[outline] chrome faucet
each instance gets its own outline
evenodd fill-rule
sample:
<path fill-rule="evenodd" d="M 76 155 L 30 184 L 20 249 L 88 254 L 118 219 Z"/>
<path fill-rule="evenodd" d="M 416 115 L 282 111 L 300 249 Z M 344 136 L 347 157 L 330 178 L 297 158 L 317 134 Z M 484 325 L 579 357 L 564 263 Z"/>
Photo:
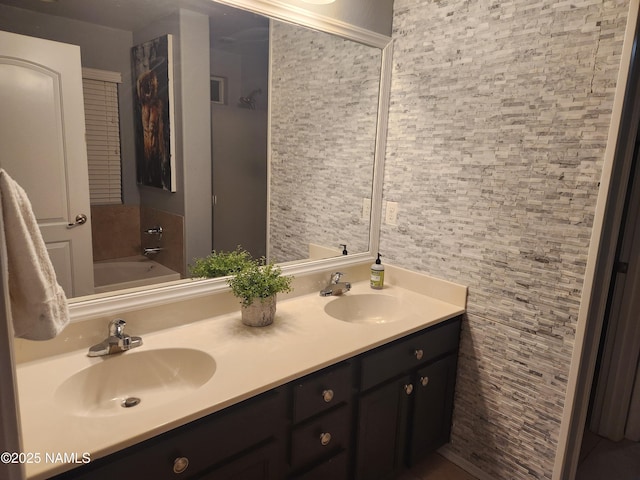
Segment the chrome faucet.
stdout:
<path fill-rule="evenodd" d="M 145 247 L 143 250 L 143 255 L 147 257 L 150 257 L 164 250 L 162 247 Z"/>
<path fill-rule="evenodd" d="M 331 274 L 329 284 L 325 288 L 320 291 L 320 296 L 335 296 L 340 295 L 350 290 L 351 286 L 350 282 L 341 282 L 340 279 L 344 274 L 340 272 L 335 272 Z"/>
<path fill-rule="evenodd" d="M 121 319 L 114 319 L 109 324 L 109 336 L 102 342 L 89 348 L 88 356 L 92 357 L 109 355 L 122 352 L 142 345 L 142 337 L 130 336 L 124 333 L 125 321 Z"/>
<path fill-rule="evenodd" d="M 162 239 L 163 230 L 162 226 L 157 225 L 157 226 L 152 227 L 142 231 L 144 232 L 142 233 L 149 235 L 158 235 L 158 240 Z"/>

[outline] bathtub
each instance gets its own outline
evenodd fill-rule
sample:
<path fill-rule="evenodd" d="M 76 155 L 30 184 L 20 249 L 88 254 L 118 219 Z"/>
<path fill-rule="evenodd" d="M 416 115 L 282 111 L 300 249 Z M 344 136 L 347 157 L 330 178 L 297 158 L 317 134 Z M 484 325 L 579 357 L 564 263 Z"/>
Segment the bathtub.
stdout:
<path fill-rule="evenodd" d="M 94 262 L 94 277 L 95 293 L 100 293 L 129 288 L 156 284 L 181 279 L 180 274 L 159 263 L 142 256 L 137 256 Z"/>

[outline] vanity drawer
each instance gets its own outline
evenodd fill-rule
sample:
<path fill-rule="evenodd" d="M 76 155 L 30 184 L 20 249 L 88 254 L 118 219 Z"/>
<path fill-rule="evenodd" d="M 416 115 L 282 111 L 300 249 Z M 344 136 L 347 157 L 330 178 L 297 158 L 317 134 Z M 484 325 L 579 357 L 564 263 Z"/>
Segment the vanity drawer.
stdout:
<path fill-rule="evenodd" d="M 291 437 L 291 465 L 294 470 L 303 467 L 342 450 L 347 450 L 349 442 L 350 422 L 349 407 L 344 405 L 329 412 L 316 419 L 305 423 L 294 428 Z"/>
<path fill-rule="evenodd" d="M 293 389 L 293 422 L 297 423 L 348 400 L 350 395 L 352 370 L 350 361 L 308 376 L 294 383 Z"/>
<path fill-rule="evenodd" d="M 457 317 L 429 328 L 422 332 L 395 341 L 361 357 L 360 389 L 364 391 L 386 380 L 399 375 L 416 366 L 421 365 L 449 352 L 457 350 L 459 341 L 461 317 Z"/>
<path fill-rule="evenodd" d="M 313 468 L 303 473 L 291 477 L 292 480 L 348 480 L 348 451 L 343 451 L 317 465 Z"/>
<path fill-rule="evenodd" d="M 122 451 L 61 475 L 60 479 L 106 480 L 116 478 L 120 480 L 150 478 L 156 480 L 177 478 L 174 468 L 178 459 L 186 458 L 189 464 L 181 475 L 186 478 L 209 469 L 211 467 L 278 434 L 286 421 L 286 400 L 282 389 L 276 389 L 207 417 L 190 423 L 152 439 L 133 446 Z"/>

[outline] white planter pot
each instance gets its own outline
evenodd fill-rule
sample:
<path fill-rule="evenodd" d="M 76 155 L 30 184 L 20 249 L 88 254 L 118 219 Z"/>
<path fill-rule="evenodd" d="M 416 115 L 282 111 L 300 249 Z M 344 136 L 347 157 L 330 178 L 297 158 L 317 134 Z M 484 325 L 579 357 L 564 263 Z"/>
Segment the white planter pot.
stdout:
<path fill-rule="evenodd" d="M 276 309 L 276 296 L 274 295 L 264 299 L 256 299 L 248 306 L 241 306 L 242 321 L 245 325 L 257 327 L 270 325 L 274 320 Z"/>

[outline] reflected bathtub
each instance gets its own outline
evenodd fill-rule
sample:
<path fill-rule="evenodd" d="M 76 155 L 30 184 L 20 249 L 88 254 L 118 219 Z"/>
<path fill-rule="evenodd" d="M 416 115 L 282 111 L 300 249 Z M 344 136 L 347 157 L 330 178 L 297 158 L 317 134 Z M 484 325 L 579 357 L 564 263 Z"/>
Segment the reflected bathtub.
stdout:
<path fill-rule="evenodd" d="M 100 293 L 123 289 L 156 284 L 181 279 L 180 274 L 159 263 L 142 256 L 137 256 L 94 262 L 94 277 L 95 293 Z"/>

